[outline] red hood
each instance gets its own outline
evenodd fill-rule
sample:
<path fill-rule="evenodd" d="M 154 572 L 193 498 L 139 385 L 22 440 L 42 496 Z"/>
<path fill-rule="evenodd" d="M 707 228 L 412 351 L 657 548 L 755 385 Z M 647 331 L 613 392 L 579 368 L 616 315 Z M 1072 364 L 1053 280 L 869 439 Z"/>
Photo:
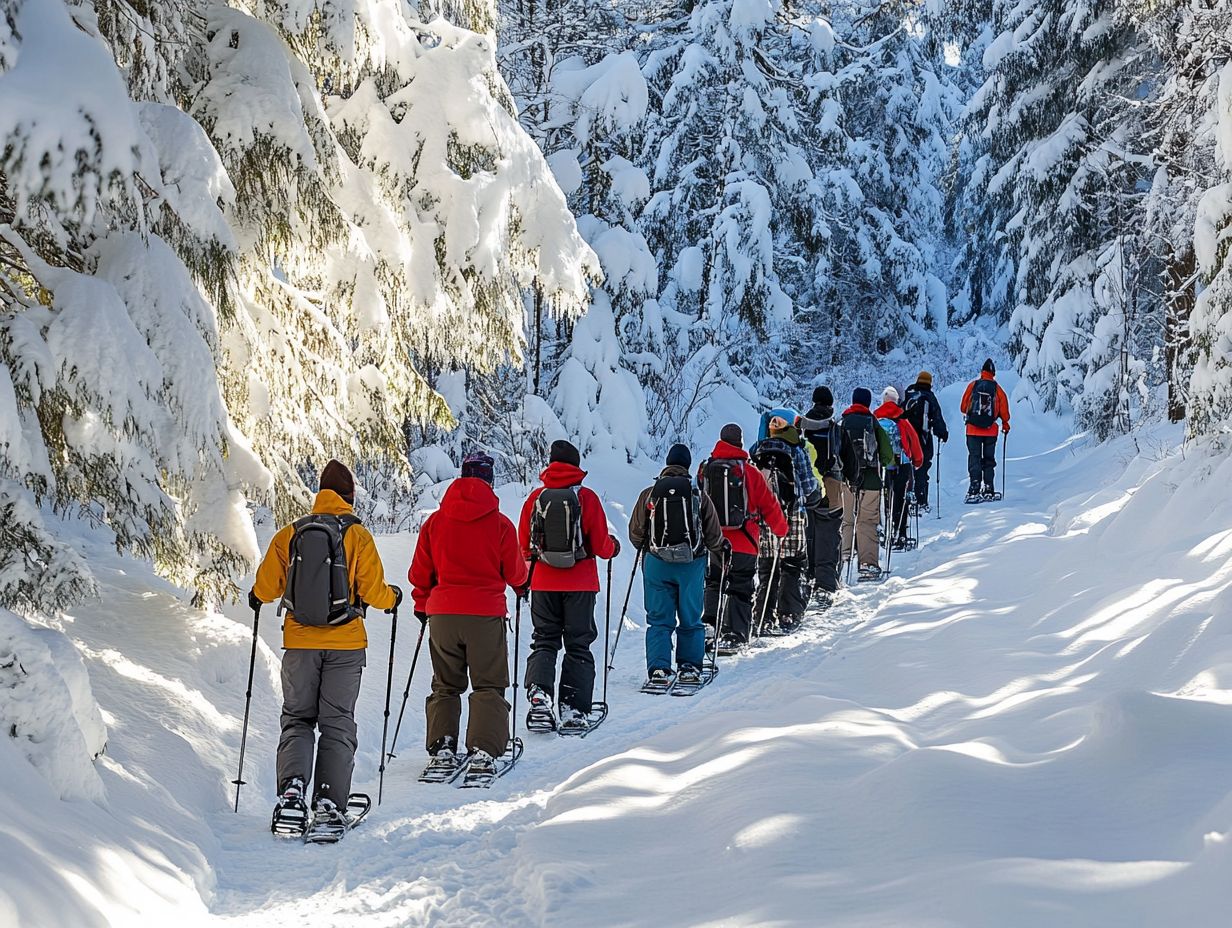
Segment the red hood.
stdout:
<path fill-rule="evenodd" d="M 853 414 L 872 415 L 872 414 L 868 406 L 861 404 L 853 404 L 844 411 L 842 415 L 845 416 Z"/>
<path fill-rule="evenodd" d="M 880 418 L 899 419 L 903 414 L 903 410 L 897 404 L 887 401 L 882 403 L 874 413 L 876 418 Z"/>
<path fill-rule="evenodd" d="M 996 378 L 995 375 L 986 371 L 981 371 L 980 375 L 980 379 L 985 380 L 995 381 Z"/>
<path fill-rule="evenodd" d="M 497 510 L 499 506 L 498 500 L 491 486 L 483 479 L 472 477 L 461 477 L 454 480 L 447 490 L 441 502 L 440 511 L 445 517 L 464 522 L 475 522 Z"/>
<path fill-rule="evenodd" d="M 573 487 L 581 484 L 587 475 L 587 472 L 573 465 L 561 462 L 552 462 L 540 475 L 540 479 L 546 488 L 555 489 Z"/>
<path fill-rule="evenodd" d="M 733 445 L 725 441 L 720 440 L 716 444 L 710 457 L 724 459 L 748 460 L 748 453 L 744 450 Z"/>

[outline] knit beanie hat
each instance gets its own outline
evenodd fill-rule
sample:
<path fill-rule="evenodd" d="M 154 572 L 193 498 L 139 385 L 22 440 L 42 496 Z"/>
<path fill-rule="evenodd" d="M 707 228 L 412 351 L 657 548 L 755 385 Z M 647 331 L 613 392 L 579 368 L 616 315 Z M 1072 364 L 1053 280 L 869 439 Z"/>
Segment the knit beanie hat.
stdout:
<path fill-rule="evenodd" d="M 562 439 L 553 442 L 550 449 L 549 462 L 568 464 L 580 468 L 580 452 L 573 444 Z"/>
<path fill-rule="evenodd" d="M 887 386 L 883 392 L 882 397 L 883 402 L 888 401 L 897 404 L 899 400 L 899 394 L 896 388 L 892 386 Z"/>
<path fill-rule="evenodd" d="M 826 386 L 817 386 L 812 393 L 812 400 L 814 404 L 821 406 L 828 406 L 832 407 L 834 404 L 834 400 L 832 392 L 830 388 Z"/>
<path fill-rule="evenodd" d="M 682 444 L 676 443 L 670 448 L 666 456 L 665 463 L 669 466 L 677 466 L 687 469 L 691 467 L 692 460 L 691 453 L 688 447 Z"/>
<path fill-rule="evenodd" d="M 931 387 L 933 380 L 931 373 L 925 370 L 920 372 L 917 378 L 917 383 L 922 385 Z"/>
<path fill-rule="evenodd" d="M 743 448 L 743 436 L 741 427 L 738 424 L 730 423 L 723 426 L 720 432 L 720 440 L 739 448 Z"/>
<path fill-rule="evenodd" d="M 321 472 L 319 486 L 320 490 L 331 490 L 335 492 L 346 502 L 353 505 L 355 496 L 355 487 L 354 478 L 350 470 L 344 464 L 332 458 L 325 466 Z"/>
<path fill-rule="evenodd" d="M 494 483 L 494 459 L 482 452 L 471 452 L 464 457 L 461 468 L 461 476 L 481 479 L 490 484 Z"/>
<path fill-rule="evenodd" d="M 852 399 L 853 405 L 861 405 L 867 407 L 871 406 L 872 400 L 872 392 L 868 389 L 863 387 L 859 387 L 853 390 Z"/>
<path fill-rule="evenodd" d="M 983 363 L 982 371 L 995 375 L 996 371 L 995 365 L 992 359 L 990 358 Z"/>

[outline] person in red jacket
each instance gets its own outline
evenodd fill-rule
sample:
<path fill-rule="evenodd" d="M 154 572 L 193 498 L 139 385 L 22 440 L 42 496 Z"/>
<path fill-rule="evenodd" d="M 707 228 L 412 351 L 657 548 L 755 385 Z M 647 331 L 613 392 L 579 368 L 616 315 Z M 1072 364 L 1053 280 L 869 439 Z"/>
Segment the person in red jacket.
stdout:
<path fill-rule="evenodd" d="M 968 385 L 962 399 L 960 408 L 965 418 L 968 453 L 969 488 L 966 502 L 976 502 L 986 499 L 996 499 L 995 483 L 996 447 L 998 432 L 997 419 L 1001 420 L 1001 432 L 1008 433 L 1010 429 L 1010 418 L 1008 398 L 995 379 L 996 371 L 992 358 L 985 361 L 979 378 Z"/>
<path fill-rule="evenodd" d="M 724 564 L 721 558 L 711 555 L 707 571 L 703 620 L 707 628 L 707 635 L 718 635 L 718 650 L 731 651 L 749 642 L 761 527 L 763 523 L 780 539 L 788 534 L 788 524 L 781 507 L 759 470 L 751 464 L 748 453 L 743 448 L 743 437 L 740 425 L 725 424 L 709 459 L 702 464 L 698 474 L 699 486 L 708 493 L 720 516 L 724 536 L 730 543 L 732 551 L 727 565 L 725 629 L 720 631 L 718 613 Z M 720 482 L 727 473 L 743 485 L 743 522 L 739 521 L 741 515 L 731 513 L 729 504 L 734 498 L 734 491 L 725 492 Z"/>
<path fill-rule="evenodd" d="M 602 503 L 595 493 L 582 485 L 587 473 L 580 468 L 580 451 L 568 441 L 557 440 L 551 445 L 548 466 L 540 475 L 542 485 L 531 493 L 520 512 L 519 537 L 523 556 L 534 561 L 531 582 L 532 645 L 526 668 L 526 684 L 531 713 L 550 712 L 556 687 L 557 658 L 563 644 L 564 651 L 559 684 L 559 725 L 564 729 L 585 726 L 587 714 L 591 711 L 596 667 L 591 647 L 597 636 L 594 613 L 600 582 L 595 558 L 614 559 L 620 552 L 619 542 L 610 532 Z"/>
<path fill-rule="evenodd" d="M 906 496 L 913 481 L 914 469 L 923 465 L 923 451 L 918 435 L 913 426 L 904 416 L 902 408 L 898 405 L 899 395 L 895 387 L 887 385 L 882 395 L 882 404 L 873 412 L 889 435 L 891 427 L 897 428 L 901 450 L 898 462 L 887 470 L 887 490 L 889 513 L 887 522 L 895 551 L 907 548 L 908 534 L 908 510 Z"/>
<path fill-rule="evenodd" d="M 465 744 L 470 772 L 495 775 L 495 758 L 506 752 L 509 738 L 509 706 L 503 694 L 509 682 L 506 630 L 506 587 L 521 590 L 527 582 L 527 570 L 512 522 L 500 512 L 498 500 L 492 488 L 493 462 L 489 456 L 476 452 L 465 457 L 460 476 L 448 488 L 439 507 L 424 523 L 409 572 L 416 618 L 429 625 L 429 645 L 434 678 L 426 704 L 428 750 L 434 765 L 455 765 L 461 714 L 461 696 L 470 681 L 469 717 Z"/>

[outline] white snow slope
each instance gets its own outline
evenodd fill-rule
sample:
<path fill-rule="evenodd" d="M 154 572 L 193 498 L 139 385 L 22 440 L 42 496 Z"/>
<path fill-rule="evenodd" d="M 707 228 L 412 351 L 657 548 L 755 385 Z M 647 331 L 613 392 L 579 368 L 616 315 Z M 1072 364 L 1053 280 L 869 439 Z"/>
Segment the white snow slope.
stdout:
<path fill-rule="evenodd" d="M 529 735 L 522 765 L 486 795 L 418 784 L 427 660 L 421 661 L 382 807 L 336 848 L 276 844 L 267 833 L 278 710 L 276 621 L 265 615 L 241 811 L 230 811 L 248 655 L 248 620 L 242 609 L 203 614 L 183 606 L 179 592 L 97 547 L 90 551 L 105 589 L 103 601 L 73 611 L 60 627 L 82 648 L 108 729 L 108 752 L 97 762 L 105 798 L 65 802 L 16 751 L 0 753 L 7 801 L 0 825 L 0 924 L 7 926 L 247 925 L 684 926 L 1153 926 L 1222 923 L 1232 899 L 1232 682 L 1232 458 L 1206 451 L 1170 451 L 1180 434 L 1170 430 L 1089 449 L 1056 419 L 1030 421 L 1020 410 L 1012 437 L 1008 498 L 1001 504 L 964 508 L 961 437 L 946 448 L 942 516 L 923 520 L 921 550 L 895 559 L 892 580 L 846 593 L 825 621 L 724 664 L 717 682 L 693 700 L 641 696 L 641 613 L 636 594 L 611 683 L 612 718 L 584 742 Z M 357 788 L 375 790 L 388 644 L 385 621 L 376 617 L 362 702 Z M 404 685 L 416 623 L 404 620 L 398 636 L 394 707 Z M 390 576 L 403 576 L 413 539 L 383 539 Z M 640 478 L 627 471 L 594 475 L 626 501 Z M 627 553 L 616 568 L 617 609 L 631 560 Z"/>

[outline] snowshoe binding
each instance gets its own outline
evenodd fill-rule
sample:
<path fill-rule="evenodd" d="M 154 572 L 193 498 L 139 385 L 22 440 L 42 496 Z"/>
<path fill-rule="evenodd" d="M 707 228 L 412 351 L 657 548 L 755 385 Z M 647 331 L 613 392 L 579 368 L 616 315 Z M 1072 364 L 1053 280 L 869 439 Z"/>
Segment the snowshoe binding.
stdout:
<path fill-rule="evenodd" d="M 419 777 L 419 782 L 428 783 L 451 783 L 458 777 L 465 765 L 465 754 L 456 753 L 456 745 L 452 737 L 444 737 L 436 744 L 431 752 L 431 758 Z"/>
<path fill-rule="evenodd" d="M 996 490 L 992 485 L 985 485 L 981 494 L 983 502 L 998 502 L 1002 500 L 1002 494 Z"/>
<path fill-rule="evenodd" d="M 832 608 L 837 593 L 819 588 L 814 593 L 814 607 L 819 611 L 823 612 Z"/>
<path fill-rule="evenodd" d="M 552 695 L 538 685 L 530 685 L 528 689 L 528 699 L 530 706 L 526 718 L 526 726 L 529 731 L 537 733 L 551 733 L 557 731 L 558 723 L 553 707 Z"/>
<path fill-rule="evenodd" d="M 780 616 L 778 623 L 781 635 L 788 635 L 798 631 L 803 622 L 803 615 L 788 615 L 784 616 Z"/>
<path fill-rule="evenodd" d="M 733 635 L 724 635 L 718 640 L 717 649 L 718 656 L 731 656 L 736 654 L 743 649 L 746 643 Z"/>
<path fill-rule="evenodd" d="M 323 798 L 316 800 L 312 822 L 303 835 L 304 842 L 308 844 L 331 844 L 336 843 L 365 818 L 371 807 L 371 799 L 366 794 L 352 793 L 348 798 L 346 809 L 340 809 L 331 800 Z"/>
<path fill-rule="evenodd" d="M 679 669 L 671 695 L 684 697 L 691 696 L 711 682 L 717 674 L 717 668 L 710 666 L 703 668 L 698 668 L 689 664 L 683 664 Z"/>
<path fill-rule="evenodd" d="M 978 504 L 984 502 L 984 496 L 982 490 L 978 484 L 971 484 L 968 489 L 964 502 L 967 504 Z"/>
<path fill-rule="evenodd" d="M 493 757 L 486 752 L 477 749 L 469 755 L 460 785 L 464 789 L 489 789 L 495 781 L 510 771 L 523 754 L 523 742 L 515 738 L 510 741 L 504 754 L 499 757 Z"/>
<path fill-rule="evenodd" d="M 308 828 L 310 820 L 309 812 L 304 796 L 305 785 L 303 779 L 296 777 L 286 784 L 273 812 L 271 827 L 271 833 L 280 838 L 302 838 Z"/>
<path fill-rule="evenodd" d="M 668 693 L 672 688 L 675 682 L 675 674 L 665 669 L 655 669 L 650 672 L 647 680 L 640 689 L 642 693 L 653 695 L 662 695 Z"/>
<path fill-rule="evenodd" d="M 858 582 L 863 583 L 878 582 L 883 579 L 884 575 L 883 571 L 877 565 L 863 565 L 859 567 Z"/>
<path fill-rule="evenodd" d="M 583 738 L 592 732 L 608 717 L 608 707 L 606 703 L 598 702 L 593 704 L 590 712 L 585 713 L 568 706 L 561 706 L 560 721 L 557 733 L 563 737 L 578 737 Z"/>

